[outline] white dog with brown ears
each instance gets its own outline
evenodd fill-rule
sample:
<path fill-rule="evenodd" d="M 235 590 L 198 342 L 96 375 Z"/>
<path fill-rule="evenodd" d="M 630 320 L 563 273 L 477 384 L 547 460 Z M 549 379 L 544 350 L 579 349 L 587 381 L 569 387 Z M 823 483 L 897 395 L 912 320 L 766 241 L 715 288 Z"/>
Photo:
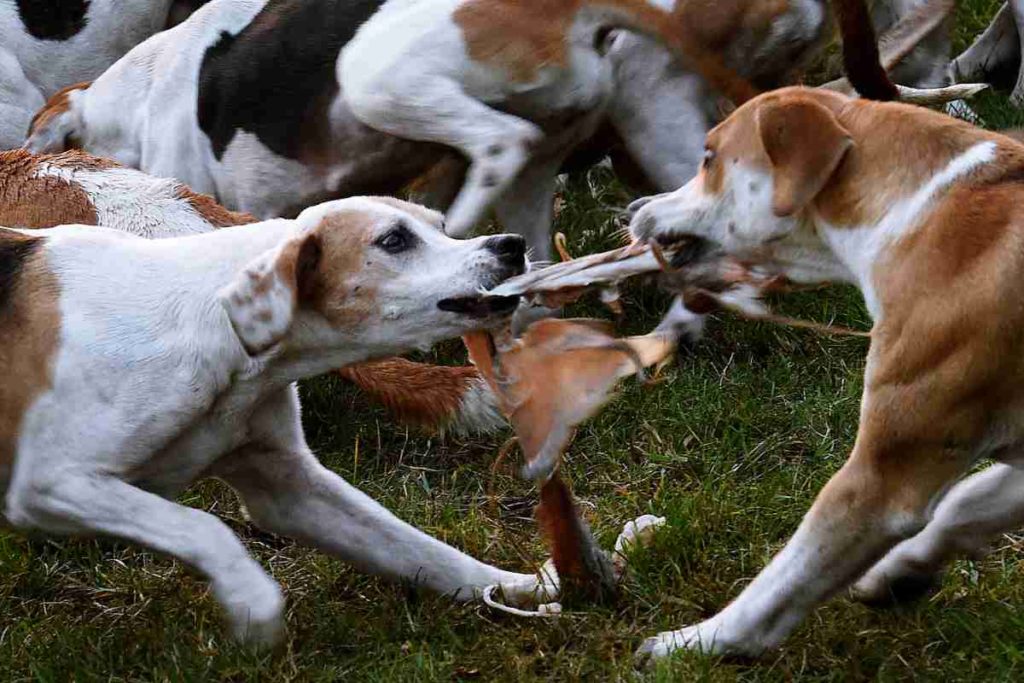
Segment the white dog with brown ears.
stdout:
<path fill-rule="evenodd" d="M 992 538 L 1024 522 L 1024 310 L 1018 288 L 1024 276 L 1024 145 L 927 109 L 858 100 L 819 90 L 791 88 L 768 93 L 746 104 L 708 135 L 703 168 L 695 179 L 676 192 L 635 203 L 631 228 L 636 238 L 666 242 L 691 235 L 713 242 L 729 253 L 798 282 L 847 281 L 860 287 L 875 323 L 866 368 L 859 429 L 850 459 L 825 487 L 789 543 L 731 604 L 704 623 L 649 638 L 638 655 L 660 657 L 679 647 L 751 656 L 779 645 L 814 608 L 855 581 L 854 595 L 869 601 L 883 600 L 935 576 L 953 556 L 983 551 Z M 956 483 L 981 458 L 994 458 L 1001 463 Z"/>
<path fill-rule="evenodd" d="M 274 640 L 281 631 L 283 602 L 279 587 L 251 557 L 229 528 L 210 514 L 174 503 L 175 496 L 193 481 L 212 475 L 236 489 L 254 521 L 268 530 L 308 543 L 378 575 L 412 582 L 466 601 L 496 583 L 516 600 L 550 592 L 537 577 L 503 571 L 480 562 L 406 524 L 318 463 L 304 441 L 294 381 L 373 357 L 386 356 L 486 326 L 515 307 L 515 299 L 481 301 L 477 293 L 525 269 L 523 238 L 507 235 L 458 242 L 442 234 L 439 214 L 393 199 L 352 198 L 312 207 L 294 220 L 279 219 L 180 238 L 150 240 L 99 227 L 73 226 L 35 231 L 0 229 L 0 412 L 0 520 L 20 529 L 62 534 L 102 534 L 134 542 L 174 556 L 207 576 L 237 635 L 260 643 Z"/>

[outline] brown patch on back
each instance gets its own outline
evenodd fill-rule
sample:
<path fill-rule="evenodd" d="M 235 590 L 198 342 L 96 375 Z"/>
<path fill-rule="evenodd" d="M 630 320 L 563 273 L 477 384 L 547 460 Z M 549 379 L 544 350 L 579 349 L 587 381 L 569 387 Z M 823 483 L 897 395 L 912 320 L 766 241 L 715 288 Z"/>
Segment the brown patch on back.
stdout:
<path fill-rule="evenodd" d="M 680 3 L 673 14 L 641 0 L 465 0 L 453 14 L 453 20 L 462 29 L 468 53 L 473 60 L 503 69 L 512 82 L 533 83 L 542 67 L 567 67 L 569 33 L 579 11 L 589 6 L 603 10 L 607 17 L 606 26 L 631 29 L 653 37 L 684 58 L 720 92 L 735 103 L 743 103 L 758 92 L 751 84 L 725 65 L 721 54 L 704 43 L 699 16 L 691 19 L 686 3 Z M 754 10 L 738 2 L 730 2 L 727 12 L 710 3 L 697 5 L 695 9 L 711 16 L 729 15 L 730 22 L 739 5 L 743 5 L 743 17 L 756 15 L 763 22 L 762 9 L 771 12 L 787 5 L 784 0 L 758 3 L 764 7 Z M 724 36 L 729 26 L 725 23 L 720 30 Z"/>
<path fill-rule="evenodd" d="M 529 3 L 518 0 L 471 0 L 462 4 L 453 15 L 454 22 L 462 28 L 470 57 L 476 61 L 497 66 L 505 70 L 513 82 L 527 83 L 536 79 L 540 69 L 548 66 L 567 67 L 567 34 L 576 13 L 582 4 L 581 0 L 535 0 Z"/>
<path fill-rule="evenodd" d="M 16 445 L 22 418 L 34 399 L 49 387 L 51 382 L 51 360 L 58 343 L 60 330 L 59 287 L 56 278 L 48 269 L 42 249 L 45 240 L 0 228 L 0 338 L 3 342 L 0 346 L 0 404 L 0 496 L 4 493 L 14 461 Z"/>
<path fill-rule="evenodd" d="M 176 196 L 187 201 L 200 216 L 211 225 L 215 227 L 227 227 L 258 222 L 257 218 L 248 213 L 231 211 L 218 203 L 208 195 L 197 193 L 193 191 L 185 185 L 181 185 L 177 191 Z"/>
<path fill-rule="evenodd" d="M 56 92 L 32 118 L 28 133 L 30 135 L 39 129 L 48 125 L 54 118 L 70 109 L 70 94 L 75 91 L 88 89 L 93 81 L 84 81 L 67 86 Z"/>
<path fill-rule="evenodd" d="M 24 228 L 46 228 L 68 224 L 96 225 L 98 221 L 97 213 L 87 193 L 75 184 L 54 176 L 34 177 L 43 164 L 50 163 L 61 168 L 96 170 L 116 166 L 110 162 L 76 152 L 67 152 L 62 154 L 35 156 L 24 150 L 0 151 L 0 226 Z"/>

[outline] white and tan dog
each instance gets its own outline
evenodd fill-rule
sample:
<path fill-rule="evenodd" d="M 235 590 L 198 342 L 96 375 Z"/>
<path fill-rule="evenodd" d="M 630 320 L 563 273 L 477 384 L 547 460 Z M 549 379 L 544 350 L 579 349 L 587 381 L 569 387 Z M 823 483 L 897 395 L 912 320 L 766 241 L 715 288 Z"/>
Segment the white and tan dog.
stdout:
<path fill-rule="evenodd" d="M 198 194 L 178 181 L 158 178 L 74 150 L 54 155 L 34 155 L 22 150 L 0 151 L 0 226 L 31 229 L 71 224 L 97 225 L 148 238 L 168 238 L 210 232 L 218 228 L 257 222 L 251 215 L 227 210 L 205 195 Z M 504 425 L 494 395 L 474 367 L 441 366 L 390 358 L 344 367 L 338 374 L 355 384 L 405 422 L 435 430 L 451 430 L 459 433 L 489 431 Z"/>
<path fill-rule="evenodd" d="M 124 539 L 174 556 L 208 577 L 238 636 L 261 642 L 273 640 L 282 628 L 282 592 L 227 527 L 210 514 L 174 503 L 174 497 L 194 480 L 215 475 L 236 489 L 256 524 L 317 547 L 368 571 L 470 600 L 489 584 L 503 584 L 514 596 L 527 597 L 540 585 L 535 577 L 502 571 L 473 559 L 402 522 L 318 463 L 304 442 L 294 381 L 372 357 L 397 353 L 484 326 L 516 305 L 514 300 L 482 303 L 477 293 L 524 269 L 523 238 L 509 235 L 458 242 L 440 232 L 440 214 L 392 199 L 354 198 L 312 207 L 294 220 L 280 219 L 183 238 L 149 240 L 97 227 L 73 226 L 37 231 L 0 230 L 0 409 L 0 519 L 22 530 L 66 534 L 102 534 Z"/>
<path fill-rule="evenodd" d="M 864 101 L 817 90 L 790 88 L 766 94 L 746 104 L 708 135 L 703 168 L 695 179 L 676 192 L 635 203 L 631 229 L 639 239 L 669 241 L 688 235 L 712 241 L 729 253 L 798 282 L 847 281 L 860 287 L 874 321 L 857 438 L 848 462 L 825 487 L 790 542 L 730 605 L 703 623 L 648 639 L 639 655 L 660 657 L 680 647 L 753 656 L 778 645 L 814 608 L 859 578 L 854 593 L 866 600 L 883 599 L 935 575 L 955 555 L 983 550 L 993 537 L 1024 522 L 1024 368 L 1021 332 L 1024 314 L 1018 286 L 1024 276 L 1024 147 L 1011 139 L 925 109 Z M 957 484 L 973 463 L 986 456 L 1002 462 Z"/>
<path fill-rule="evenodd" d="M 203 0 L 61 0 L 57 2 L 39 2 L 32 0 L 11 0 L 0 4 L 0 150 L 20 146 L 26 137 L 32 116 L 49 97 L 70 84 L 94 79 L 129 50 L 170 23 L 180 21 L 201 4 Z"/>

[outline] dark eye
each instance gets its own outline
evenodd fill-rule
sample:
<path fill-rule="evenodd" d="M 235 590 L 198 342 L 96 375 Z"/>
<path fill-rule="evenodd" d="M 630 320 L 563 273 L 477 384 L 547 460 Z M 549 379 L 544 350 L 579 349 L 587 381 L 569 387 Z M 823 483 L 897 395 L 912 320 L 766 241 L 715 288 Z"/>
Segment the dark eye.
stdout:
<path fill-rule="evenodd" d="M 409 250 L 415 243 L 415 237 L 412 233 L 405 225 L 399 224 L 386 232 L 377 239 L 375 243 L 378 247 L 390 254 L 396 254 Z"/>
<path fill-rule="evenodd" d="M 717 156 L 715 150 L 709 148 L 705 148 L 702 165 L 705 170 L 709 168 Z"/>

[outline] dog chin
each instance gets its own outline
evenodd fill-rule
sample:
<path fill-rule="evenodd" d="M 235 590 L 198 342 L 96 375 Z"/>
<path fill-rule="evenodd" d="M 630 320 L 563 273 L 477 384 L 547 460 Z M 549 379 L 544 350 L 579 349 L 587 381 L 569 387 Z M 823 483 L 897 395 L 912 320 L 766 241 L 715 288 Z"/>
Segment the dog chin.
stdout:
<path fill-rule="evenodd" d="M 516 310 L 520 296 L 507 296 L 503 297 L 497 296 L 474 295 L 470 296 L 447 298 L 439 301 L 437 306 L 440 310 L 477 319 L 482 319 L 494 317 L 502 317 L 510 315 Z"/>

